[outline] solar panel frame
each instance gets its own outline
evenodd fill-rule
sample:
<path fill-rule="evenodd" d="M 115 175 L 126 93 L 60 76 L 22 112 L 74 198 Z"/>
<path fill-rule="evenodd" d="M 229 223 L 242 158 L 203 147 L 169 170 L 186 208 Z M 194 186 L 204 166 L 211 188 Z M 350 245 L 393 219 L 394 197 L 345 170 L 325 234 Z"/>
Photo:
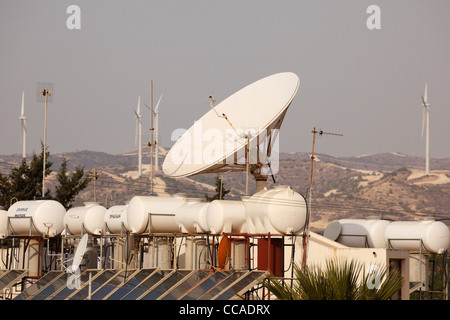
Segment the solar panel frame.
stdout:
<path fill-rule="evenodd" d="M 89 280 L 89 274 L 95 278 L 97 276 L 103 272 L 105 270 L 99 269 L 88 269 L 81 273 L 80 278 L 81 283 L 80 288 L 69 288 L 68 283 L 66 280 L 66 284 L 47 297 L 45 300 L 64 300 L 74 293 L 75 292 L 81 289 Z M 68 278 L 72 275 L 68 274 Z"/>
<path fill-rule="evenodd" d="M 169 277 L 177 270 L 174 269 L 157 269 L 152 275 L 148 277 L 137 286 L 125 296 L 120 300 L 138 300 L 141 296 L 145 295 L 148 291 L 153 289 L 156 286 Z"/>
<path fill-rule="evenodd" d="M 140 296 L 137 300 L 156 300 L 163 294 L 167 291 L 174 287 L 179 281 L 182 281 L 188 276 L 195 272 L 195 270 L 177 269 L 179 270 L 175 270 L 162 279 L 146 292 Z M 175 279 L 174 283 L 172 278 L 181 276 L 181 279 Z"/>
<path fill-rule="evenodd" d="M 240 296 L 246 292 L 251 288 L 258 282 L 268 274 L 268 272 L 262 271 L 251 271 L 238 279 L 211 299 L 212 300 L 229 300 L 240 299 Z"/>
<path fill-rule="evenodd" d="M 27 300 L 31 297 L 32 297 L 38 292 L 45 287 L 51 282 L 66 273 L 64 271 L 56 270 L 51 270 L 43 275 L 40 279 L 24 290 L 12 300 Z"/>
<path fill-rule="evenodd" d="M 11 287 L 13 285 L 18 282 L 21 277 L 26 276 L 24 275 L 28 272 L 27 270 L 19 269 L 12 269 L 14 270 L 9 270 L 1 275 L 0 278 L 0 290 Z"/>
<path fill-rule="evenodd" d="M 196 300 L 200 297 L 225 279 L 234 272 L 232 271 L 216 271 L 200 282 L 193 288 L 187 292 L 182 296 L 177 299 L 179 300 Z"/>
<path fill-rule="evenodd" d="M 234 283 L 241 278 L 248 274 L 251 271 L 245 270 L 236 270 L 216 285 L 201 296 L 197 299 L 200 300 L 209 300 L 216 295 L 221 292 L 226 288 L 227 288 L 233 283 Z"/>
<path fill-rule="evenodd" d="M 66 286 L 67 284 L 67 278 L 63 277 L 63 276 L 68 274 L 66 272 L 62 272 L 61 275 L 50 282 L 43 288 L 28 300 L 44 300 L 52 294 L 61 289 L 61 287 Z"/>
<path fill-rule="evenodd" d="M 127 270 L 119 269 L 116 275 L 113 277 L 101 287 L 99 289 L 92 293 L 91 298 L 91 300 L 102 300 L 118 287 L 119 287 L 126 282 L 127 277 L 131 276 L 140 270 Z"/>
<path fill-rule="evenodd" d="M 92 278 L 90 283 L 88 282 L 83 284 L 79 290 L 77 290 L 67 297 L 65 300 L 84 300 L 89 298 L 89 290 L 91 290 L 91 297 L 93 293 L 94 293 L 112 278 L 116 276 L 120 271 L 113 269 L 105 269 L 104 271 L 98 274 Z"/>
<path fill-rule="evenodd" d="M 103 300 L 119 300 L 124 296 L 127 294 L 143 281 L 148 277 L 152 275 L 155 271 L 156 273 L 157 268 L 150 268 L 146 269 L 142 269 L 136 270 L 136 271 L 133 275 L 128 278 L 128 280 L 104 297 Z M 130 287 L 130 283 L 131 281 L 136 282 L 136 286 L 135 284 L 131 289 Z M 137 279 L 137 277 L 141 278 L 142 279 Z M 140 277 L 143 275 L 143 278 Z"/>
<path fill-rule="evenodd" d="M 195 287 L 205 279 L 214 273 L 213 271 L 209 270 L 193 270 L 196 271 L 187 276 L 181 281 L 176 284 L 169 290 L 158 298 L 158 300 L 177 300 L 181 297 L 188 293 L 191 289 Z"/>

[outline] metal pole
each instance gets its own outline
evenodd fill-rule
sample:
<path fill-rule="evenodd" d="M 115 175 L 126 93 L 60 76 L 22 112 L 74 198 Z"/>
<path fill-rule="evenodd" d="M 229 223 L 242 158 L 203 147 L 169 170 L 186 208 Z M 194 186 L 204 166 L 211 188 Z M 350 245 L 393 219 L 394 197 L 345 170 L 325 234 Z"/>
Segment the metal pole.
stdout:
<path fill-rule="evenodd" d="M 44 125 L 44 134 L 43 153 L 43 171 L 42 190 L 42 197 L 46 196 L 45 195 L 45 181 L 46 161 L 46 144 L 47 124 L 47 100 L 48 92 L 45 88 L 43 91 L 43 94 L 45 98 L 45 106 Z"/>
<path fill-rule="evenodd" d="M 153 138 L 153 129 L 154 131 L 153 124 L 153 80 L 151 80 L 151 122 L 150 135 L 151 133 L 150 142 L 150 161 L 151 181 L 151 195 L 153 195 L 153 146 L 154 142 Z"/>
<path fill-rule="evenodd" d="M 247 134 L 246 138 L 247 142 L 245 149 L 246 157 L 246 196 L 250 195 L 249 194 L 249 185 L 248 187 L 249 181 L 249 137 Z"/>
<path fill-rule="evenodd" d="M 309 222 L 311 215 L 311 194 L 312 186 L 313 172 L 314 156 L 315 136 L 317 132 L 315 128 L 315 126 L 312 132 L 313 134 L 312 152 L 311 157 L 311 168 L 310 179 L 309 194 L 309 198 L 308 213 L 307 211 L 308 216 L 306 220 L 305 233 L 304 231 L 303 238 L 303 252 L 302 267 L 305 268 L 306 266 L 307 252 L 307 248 L 309 232 Z"/>

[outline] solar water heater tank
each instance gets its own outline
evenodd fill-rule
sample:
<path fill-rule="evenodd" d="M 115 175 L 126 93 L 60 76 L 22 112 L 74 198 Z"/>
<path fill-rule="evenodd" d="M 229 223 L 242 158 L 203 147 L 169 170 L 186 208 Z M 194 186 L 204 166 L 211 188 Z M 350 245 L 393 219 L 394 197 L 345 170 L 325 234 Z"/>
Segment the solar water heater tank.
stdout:
<path fill-rule="evenodd" d="M 104 227 L 104 216 L 107 210 L 106 208 L 95 202 L 86 202 L 84 206 L 74 207 L 68 210 L 64 218 L 64 223 L 67 232 L 73 235 L 77 235 L 84 234 L 85 230 L 88 234 L 95 235 L 99 235 L 103 233 Z"/>
<path fill-rule="evenodd" d="M 177 193 L 176 195 L 167 197 L 151 196 L 136 196 L 131 199 L 128 205 L 127 216 L 128 225 L 132 233 L 142 233 L 146 232 L 157 233 L 175 233 L 179 232 L 179 226 L 175 219 L 177 209 L 182 205 L 186 203 L 186 196 Z"/>
<path fill-rule="evenodd" d="M 397 221 L 393 222 L 386 228 L 385 239 L 389 244 L 389 246 L 395 249 L 401 249 L 413 251 L 420 251 L 424 249 L 433 253 L 441 253 L 450 247 L 450 232 L 448 226 L 441 221 L 437 221 L 433 218 L 427 218 L 421 221 Z"/>
<path fill-rule="evenodd" d="M 9 219 L 10 229 L 13 234 L 20 235 L 38 235 L 55 236 L 61 233 L 64 227 L 63 221 L 66 211 L 63 205 L 56 201 L 52 200 L 27 200 L 15 202 L 8 210 L 7 217 Z"/>
<path fill-rule="evenodd" d="M 104 215 L 104 222 L 108 231 L 113 234 L 117 234 L 126 233 L 129 229 L 127 219 L 127 213 L 128 205 L 116 205 L 108 208 Z"/>

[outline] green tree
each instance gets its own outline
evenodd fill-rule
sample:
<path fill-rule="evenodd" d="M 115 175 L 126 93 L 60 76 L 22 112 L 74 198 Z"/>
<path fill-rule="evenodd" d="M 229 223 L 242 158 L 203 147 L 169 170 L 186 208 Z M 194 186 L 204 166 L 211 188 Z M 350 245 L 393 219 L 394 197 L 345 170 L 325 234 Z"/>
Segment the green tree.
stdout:
<path fill-rule="evenodd" d="M 38 157 L 34 152 L 29 166 L 24 157 L 19 166 L 11 169 L 9 176 L 0 175 L 0 197 L 1 205 L 7 209 L 9 207 L 11 199 L 15 198 L 18 200 L 31 200 L 37 198 L 42 197 L 42 186 L 43 164 L 43 151 Z M 46 177 L 52 172 L 51 167 L 53 162 L 46 160 L 46 166 L 45 175 Z M 48 188 L 43 196 L 50 197 L 51 193 Z M 49 157 L 49 152 L 46 152 L 47 160 Z"/>
<path fill-rule="evenodd" d="M 62 204 L 66 209 L 70 209 L 72 207 L 74 199 L 79 193 L 87 187 L 91 179 L 89 175 L 85 176 L 84 171 L 84 167 L 76 167 L 75 171 L 68 177 L 67 170 L 67 165 L 68 159 L 64 158 L 61 164 L 60 169 L 56 176 L 59 183 L 55 189 L 55 195 L 54 199 Z"/>
<path fill-rule="evenodd" d="M 206 200 L 211 202 L 211 201 L 215 200 L 224 199 L 225 195 L 226 195 L 231 191 L 225 189 L 222 178 L 221 178 L 218 176 L 217 175 L 215 182 L 216 189 L 215 187 L 216 194 L 215 195 L 211 197 L 205 194 L 205 196 Z"/>
<path fill-rule="evenodd" d="M 12 168 L 8 176 L 0 174 L 0 205 L 7 209 L 9 208 L 11 199 L 15 198 L 18 200 L 31 200 L 42 197 L 43 156 L 43 145 L 42 151 L 39 156 L 33 153 L 29 166 L 24 158 L 18 167 Z M 56 193 L 55 200 L 59 201 L 67 208 L 71 207 L 74 199 L 78 193 L 88 186 L 90 178 L 84 176 L 84 168 L 78 166 L 74 172 L 69 178 L 67 175 L 67 164 L 68 160 L 64 159 L 62 163 L 57 177 L 59 184 L 55 188 Z M 46 167 L 45 174 L 46 178 L 52 172 L 51 168 L 53 164 L 49 159 L 50 153 L 46 150 Z M 46 188 L 44 197 L 52 198 L 52 194 L 50 189 Z"/>
<path fill-rule="evenodd" d="M 403 287 L 403 277 L 398 270 L 390 270 L 376 266 L 377 273 L 366 272 L 364 266 L 352 260 L 340 262 L 336 260 L 327 260 L 325 268 L 314 267 L 301 269 L 298 265 L 294 264 L 294 279 L 290 285 L 274 277 L 270 277 L 264 281 L 264 286 L 280 300 L 388 300 Z M 377 284 L 367 285 L 372 283 L 372 277 L 384 280 Z"/>

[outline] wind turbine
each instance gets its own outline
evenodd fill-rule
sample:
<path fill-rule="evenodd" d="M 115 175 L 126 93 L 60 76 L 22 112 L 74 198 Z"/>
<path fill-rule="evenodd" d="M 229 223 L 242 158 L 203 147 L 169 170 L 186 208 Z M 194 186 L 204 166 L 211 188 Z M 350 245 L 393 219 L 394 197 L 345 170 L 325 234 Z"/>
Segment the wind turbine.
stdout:
<path fill-rule="evenodd" d="M 142 116 L 140 113 L 140 97 L 139 95 L 137 108 L 134 112 L 136 116 L 136 127 L 135 144 L 138 143 L 138 176 L 140 177 L 142 173 L 142 145 L 141 128 Z"/>
<path fill-rule="evenodd" d="M 23 158 L 26 158 L 26 118 L 24 114 L 24 90 L 22 93 L 22 97 L 21 114 L 19 118 L 20 119 L 21 127 L 21 131 L 22 149 L 23 147 L 22 154 Z"/>
<path fill-rule="evenodd" d="M 423 108 L 422 127 L 422 138 L 424 133 L 425 117 L 426 119 L 426 145 L 425 166 L 425 172 L 428 176 L 429 172 L 429 125 L 430 105 L 428 104 L 427 97 L 427 84 L 425 84 L 425 89 L 424 94 L 422 97 Z"/>
<path fill-rule="evenodd" d="M 159 131 L 158 127 L 159 119 L 158 121 L 159 115 L 159 107 L 161 100 L 163 96 L 161 95 L 154 110 L 151 109 L 146 103 L 145 106 L 150 110 L 152 118 L 154 118 L 154 128 L 150 128 L 150 130 L 154 130 L 155 136 L 154 141 L 150 141 L 150 146 L 156 146 L 155 151 L 154 157 L 155 161 L 155 169 L 158 170 L 159 163 L 158 162 L 159 157 L 158 154 Z"/>

